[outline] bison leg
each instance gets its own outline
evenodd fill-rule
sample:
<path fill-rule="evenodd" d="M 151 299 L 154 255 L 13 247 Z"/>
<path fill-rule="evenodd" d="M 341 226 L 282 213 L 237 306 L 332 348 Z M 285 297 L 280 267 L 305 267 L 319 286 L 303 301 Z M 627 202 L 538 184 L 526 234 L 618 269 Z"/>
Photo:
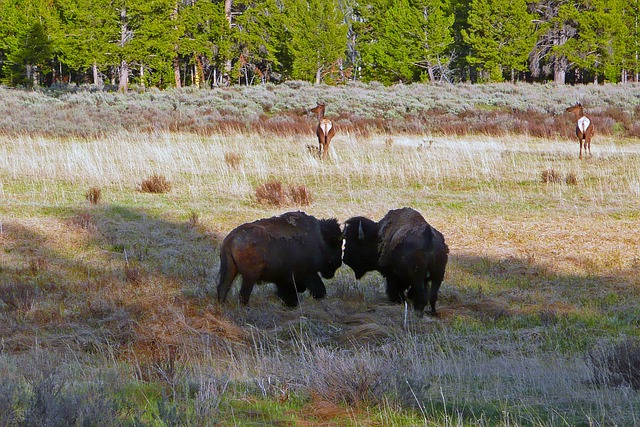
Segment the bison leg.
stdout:
<path fill-rule="evenodd" d="M 412 284 L 412 285 L 409 291 L 411 295 L 413 302 L 414 310 L 418 313 L 422 313 L 427 304 L 428 296 L 426 288 L 424 283 L 420 280 L 419 282 Z"/>
<path fill-rule="evenodd" d="M 276 293 L 279 298 L 289 307 L 296 307 L 298 304 L 298 298 L 296 285 L 293 279 L 293 273 L 288 277 L 283 279 L 275 282 L 277 289 Z"/>
<path fill-rule="evenodd" d="M 398 303 L 403 303 L 405 300 L 404 289 L 400 286 L 401 281 L 396 277 L 392 275 L 388 275 L 386 279 L 386 292 L 388 297 L 391 302 Z"/>
<path fill-rule="evenodd" d="M 300 282 L 304 283 L 304 287 L 309 289 L 310 294 L 316 299 L 320 299 L 326 297 L 326 290 L 325 286 L 323 282 L 317 274 L 317 273 L 310 274 L 312 275 L 302 277 L 299 281 L 296 277 L 296 287 L 298 288 L 298 292 L 300 292 L 299 288 Z"/>
<path fill-rule="evenodd" d="M 230 251 L 223 247 L 220 257 L 221 258 L 220 273 L 220 278 L 217 290 L 218 298 L 219 302 L 224 302 L 226 299 L 229 291 L 234 280 L 238 273 L 236 265 L 231 255 Z"/>
<path fill-rule="evenodd" d="M 240 293 L 240 303 L 244 306 L 248 305 L 249 299 L 252 292 L 253 288 L 259 277 L 255 275 L 249 273 L 245 273 L 241 276 L 243 277 Z"/>
<path fill-rule="evenodd" d="M 443 281 L 448 257 L 445 253 L 435 259 L 436 265 L 432 266 L 430 279 L 431 283 L 429 296 L 429 300 L 431 311 L 430 315 L 437 316 L 436 307 L 436 303 L 438 296 L 439 289 Z"/>

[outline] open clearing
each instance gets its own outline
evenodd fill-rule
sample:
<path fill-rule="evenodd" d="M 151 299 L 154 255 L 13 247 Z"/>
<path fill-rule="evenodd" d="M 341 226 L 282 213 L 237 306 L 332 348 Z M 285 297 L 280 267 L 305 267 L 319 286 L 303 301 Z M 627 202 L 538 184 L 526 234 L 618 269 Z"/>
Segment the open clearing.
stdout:
<path fill-rule="evenodd" d="M 329 161 L 320 161 L 307 146 L 316 147 L 315 138 L 250 134 L 204 136 L 164 133 L 122 133 L 99 139 L 0 138 L 0 373 L 0 396 L 10 396 L 0 404 L 9 426 L 72 411 L 70 402 L 89 404 L 81 419 L 118 419 L 117 424 L 192 425 L 320 425 L 633 425 L 639 423 L 640 397 L 609 357 L 620 343 L 636 342 L 640 322 L 640 141 L 594 137 L 591 159 L 579 160 L 576 141 L 513 137 L 454 137 L 375 135 L 365 138 L 340 133 L 333 139 Z M 378 221 L 389 209 L 411 206 L 445 235 L 451 254 L 438 305 L 441 317 L 420 319 L 386 302 L 382 277 L 371 273 L 358 282 L 346 265 L 327 284 L 328 298 L 316 302 L 304 293 L 299 309 L 286 309 L 275 296 L 271 285 L 255 286 L 248 309 L 237 306 L 237 282 L 226 306 L 215 301 L 220 239 L 240 223 L 299 209 L 318 217 L 367 216 Z M 265 206 L 255 202 L 255 187 L 272 180 L 308 188 L 313 200 L 309 206 Z M 141 182 L 154 174 L 167 177 L 171 191 L 158 195 L 139 191 Z M 92 187 L 100 189 L 100 202 L 91 205 L 85 196 Z M 36 394 L 43 394 L 51 403 L 36 414 Z"/>

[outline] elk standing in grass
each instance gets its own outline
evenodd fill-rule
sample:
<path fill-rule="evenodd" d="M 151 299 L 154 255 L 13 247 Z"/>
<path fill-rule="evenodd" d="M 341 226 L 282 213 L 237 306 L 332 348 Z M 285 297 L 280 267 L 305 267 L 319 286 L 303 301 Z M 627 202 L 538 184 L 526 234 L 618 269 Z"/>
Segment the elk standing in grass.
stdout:
<path fill-rule="evenodd" d="M 575 116 L 577 121 L 576 132 L 580 147 L 580 151 L 579 158 L 582 159 L 582 150 L 584 146 L 585 153 L 591 156 L 590 149 L 590 145 L 594 132 L 594 127 L 593 123 L 589 118 L 585 116 L 581 103 L 577 103 L 577 104 L 566 109 L 567 112 L 572 112 Z"/>
<path fill-rule="evenodd" d="M 316 107 L 312 108 L 310 111 L 317 114 L 318 119 L 318 123 L 316 131 L 319 143 L 319 155 L 324 159 L 326 159 L 330 142 L 335 134 L 335 128 L 331 120 L 324 117 L 325 111 L 325 103 L 318 103 Z"/>

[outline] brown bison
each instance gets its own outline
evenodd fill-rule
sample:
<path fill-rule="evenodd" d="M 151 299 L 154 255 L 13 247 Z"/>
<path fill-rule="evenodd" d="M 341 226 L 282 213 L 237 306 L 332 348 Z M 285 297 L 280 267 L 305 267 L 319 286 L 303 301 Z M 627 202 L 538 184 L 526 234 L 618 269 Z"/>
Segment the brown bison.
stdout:
<path fill-rule="evenodd" d="M 427 223 L 420 213 L 410 208 L 389 211 L 378 223 L 364 217 L 354 217 L 345 222 L 345 243 L 343 259 L 344 263 L 352 268 L 358 280 L 369 271 L 379 271 L 386 280 L 386 293 L 392 302 L 400 303 L 408 299 L 412 300 L 415 310 L 420 316 L 429 301 L 432 315 L 437 315 L 435 306 L 439 289 L 444 277 L 449 251 L 442 234 Z"/>
<path fill-rule="evenodd" d="M 219 302 L 224 302 L 234 280 L 238 274 L 242 276 L 242 285 L 240 291 L 240 302 L 244 305 L 248 304 L 254 284 L 260 281 L 266 281 L 275 283 L 278 295 L 288 307 L 298 305 L 297 292 L 303 292 L 308 288 L 313 298 L 323 298 L 326 294 L 326 289 L 318 273 L 327 278 L 332 278 L 341 265 L 342 233 L 337 219 L 317 219 L 302 212 L 289 212 L 277 217 L 263 219 L 241 225 L 231 231 L 222 244 L 220 255 L 220 278 L 217 290 Z"/>

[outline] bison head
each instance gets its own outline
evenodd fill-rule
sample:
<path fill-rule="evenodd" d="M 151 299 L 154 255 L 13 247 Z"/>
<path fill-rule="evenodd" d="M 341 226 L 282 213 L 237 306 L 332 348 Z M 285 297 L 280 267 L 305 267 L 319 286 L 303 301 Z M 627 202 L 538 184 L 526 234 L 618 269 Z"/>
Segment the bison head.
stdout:
<path fill-rule="evenodd" d="M 375 222 L 365 217 L 354 217 L 346 221 L 344 235 L 345 242 L 343 259 L 344 263 L 353 269 L 356 279 L 360 279 L 365 273 L 378 269 L 378 224 Z"/>
<path fill-rule="evenodd" d="M 342 240 L 343 238 L 339 223 L 334 217 L 330 219 L 324 219 L 320 220 L 320 226 L 322 237 L 326 244 L 327 251 L 320 273 L 323 277 L 329 279 L 333 277 L 336 271 L 342 264 Z"/>

